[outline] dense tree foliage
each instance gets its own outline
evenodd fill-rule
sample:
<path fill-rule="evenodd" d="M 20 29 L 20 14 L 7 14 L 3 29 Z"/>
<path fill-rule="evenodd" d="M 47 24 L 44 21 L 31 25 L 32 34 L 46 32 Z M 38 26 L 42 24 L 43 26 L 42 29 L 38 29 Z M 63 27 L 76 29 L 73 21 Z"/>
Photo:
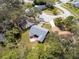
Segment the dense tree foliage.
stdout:
<path fill-rule="evenodd" d="M 70 16 L 65 19 L 59 18 L 58 17 L 55 21 L 55 24 L 59 27 L 60 27 L 61 30 L 63 27 L 64 30 L 73 31 L 75 26 L 78 26 L 75 21 L 77 20 L 72 16 Z"/>
<path fill-rule="evenodd" d="M 52 26 L 47 26 L 47 25 L 44 27 L 50 28 L 50 30 L 48 34 L 45 39 L 44 43 L 40 43 L 40 44 L 36 42 L 32 43 L 29 43 L 28 39 L 30 38 L 28 37 L 29 33 L 28 28 L 26 32 L 21 33 L 17 26 L 13 20 L 18 20 L 25 16 L 27 16 L 27 17 L 32 20 L 31 21 L 35 20 L 33 21 L 37 20 L 38 15 L 41 14 L 41 10 L 35 7 L 31 8 L 32 6 L 33 5 L 28 5 L 27 8 L 31 9 L 28 12 L 24 13 L 25 10 L 24 9 L 22 3 L 18 0 L 3 0 L 3 4 L 0 7 L 0 23 L 3 23 L 4 24 L 6 29 L 4 33 L 5 34 L 6 42 L 5 41 L 6 46 L 1 49 L 1 45 L 0 48 L 0 59 L 78 59 L 79 57 L 79 24 L 77 22 L 79 21 L 77 20 L 72 16 L 67 17 L 66 19 L 58 18 L 55 20 L 55 24 L 62 30 L 63 30 L 62 28 L 67 31 L 67 30 L 72 32 L 74 35 L 72 37 L 66 38 L 59 37 L 57 34 L 52 33 L 51 28 L 50 27 Z M 53 8 L 51 7 L 55 8 L 52 5 L 53 4 L 58 0 L 35 0 L 34 3 L 39 5 L 44 4 L 45 4 L 51 9 Z M 53 10 L 53 11 L 56 16 L 56 10 L 57 9 Z M 20 41 L 18 40 L 21 39 Z M 31 19 L 32 18 L 34 19 Z M 24 35 L 26 36 L 23 36 Z"/>

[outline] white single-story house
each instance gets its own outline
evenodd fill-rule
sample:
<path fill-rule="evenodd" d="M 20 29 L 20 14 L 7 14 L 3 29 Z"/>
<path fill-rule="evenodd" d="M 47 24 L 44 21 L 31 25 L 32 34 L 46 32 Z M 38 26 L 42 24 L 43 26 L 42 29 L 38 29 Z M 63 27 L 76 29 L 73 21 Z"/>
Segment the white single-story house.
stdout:
<path fill-rule="evenodd" d="M 71 0 L 60 0 L 60 2 L 65 3 L 69 2 Z"/>
<path fill-rule="evenodd" d="M 48 33 L 48 30 L 39 26 L 35 25 L 33 26 L 32 26 L 29 33 L 30 39 L 30 42 L 36 41 L 41 42 L 43 42 L 45 38 Z M 30 38 L 36 38 L 38 39 L 33 40 Z"/>

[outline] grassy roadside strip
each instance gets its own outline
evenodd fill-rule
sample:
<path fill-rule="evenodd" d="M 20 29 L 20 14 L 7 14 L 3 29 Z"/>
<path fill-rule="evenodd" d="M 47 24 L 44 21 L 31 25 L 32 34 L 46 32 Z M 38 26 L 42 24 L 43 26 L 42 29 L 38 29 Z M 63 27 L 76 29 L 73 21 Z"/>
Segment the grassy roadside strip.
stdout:
<path fill-rule="evenodd" d="M 67 9 L 68 9 L 78 20 L 79 16 L 74 10 L 70 8 L 65 4 L 61 6 Z"/>

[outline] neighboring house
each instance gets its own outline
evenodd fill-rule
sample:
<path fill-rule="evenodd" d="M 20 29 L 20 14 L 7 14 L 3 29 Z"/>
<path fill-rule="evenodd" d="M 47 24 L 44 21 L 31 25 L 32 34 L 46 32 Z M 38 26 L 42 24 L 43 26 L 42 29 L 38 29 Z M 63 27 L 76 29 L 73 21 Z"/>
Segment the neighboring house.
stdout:
<path fill-rule="evenodd" d="M 74 6 L 79 8 L 79 0 L 73 0 L 72 3 Z"/>
<path fill-rule="evenodd" d="M 48 30 L 44 28 L 42 28 L 42 27 L 35 25 L 31 27 L 30 32 L 29 32 L 30 40 L 32 42 L 33 41 L 43 42 L 46 36 L 48 34 Z M 32 40 L 32 38 L 36 38 Z M 36 39 L 37 38 L 37 39 Z"/>
<path fill-rule="evenodd" d="M 41 10 L 45 9 L 46 7 L 46 5 L 36 5 L 34 6 Z"/>
<path fill-rule="evenodd" d="M 60 2 L 65 3 L 69 2 L 71 0 L 59 0 Z"/>
<path fill-rule="evenodd" d="M 24 18 L 23 18 L 19 20 L 15 21 L 16 25 L 20 28 L 19 29 L 23 31 L 24 30 L 32 26 L 33 25 L 35 24 L 30 22 L 29 22 L 27 17 L 26 17 Z"/>
<path fill-rule="evenodd" d="M 0 0 L 0 4 L 3 4 L 3 0 Z"/>

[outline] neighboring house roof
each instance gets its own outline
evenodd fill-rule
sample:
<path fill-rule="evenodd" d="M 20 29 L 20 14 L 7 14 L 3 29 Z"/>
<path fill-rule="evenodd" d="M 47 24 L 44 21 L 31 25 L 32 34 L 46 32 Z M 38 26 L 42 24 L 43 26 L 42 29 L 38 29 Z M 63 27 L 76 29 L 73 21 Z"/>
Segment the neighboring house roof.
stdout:
<path fill-rule="evenodd" d="M 34 36 L 34 35 L 38 36 L 38 40 L 36 41 L 43 42 L 48 32 L 48 30 L 44 28 L 34 25 L 35 26 L 32 26 L 29 33 L 30 37 Z"/>
<path fill-rule="evenodd" d="M 23 30 L 27 28 L 32 26 L 33 25 L 35 24 L 30 22 L 29 22 L 27 17 L 26 17 L 24 18 L 23 18 L 19 20 L 15 21 L 17 25 L 18 25 L 20 30 Z"/>
<path fill-rule="evenodd" d="M 42 10 L 46 8 L 46 5 L 35 5 L 35 7 L 40 8 L 38 9 Z"/>
<path fill-rule="evenodd" d="M 65 3 L 69 2 L 71 0 L 60 0 L 60 2 Z"/>
<path fill-rule="evenodd" d="M 4 40 L 4 34 L 2 33 L 0 33 L 0 42 L 4 42 L 5 38 Z"/>

